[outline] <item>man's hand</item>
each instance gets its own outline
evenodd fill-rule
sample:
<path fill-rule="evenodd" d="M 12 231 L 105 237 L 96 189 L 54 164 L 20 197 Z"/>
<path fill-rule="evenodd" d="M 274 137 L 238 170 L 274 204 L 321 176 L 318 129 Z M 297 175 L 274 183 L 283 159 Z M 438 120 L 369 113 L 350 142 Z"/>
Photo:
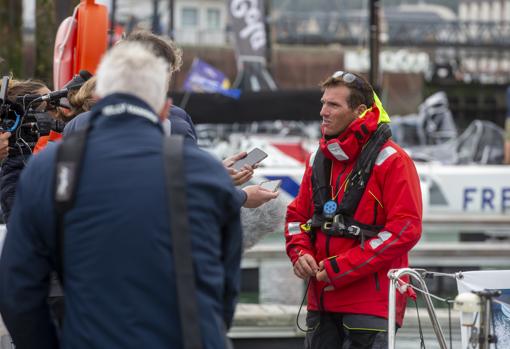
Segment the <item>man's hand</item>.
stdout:
<path fill-rule="evenodd" d="M 293 268 L 295 275 L 302 279 L 306 280 L 310 277 L 315 277 L 319 269 L 319 268 L 314 258 L 309 254 L 304 254 L 298 258 L 298 259 L 294 264 Z"/>
<path fill-rule="evenodd" d="M 249 208 L 256 208 L 269 201 L 277 197 L 279 193 L 278 192 L 274 192 L 264 189 L 258 185 L 251 185 L 243 188 L 243 189 L 247 195 L 246 201 L 242 207 Z"/>
<path fill-rule="evenodd" d="M 230 168 L 235 162 L 247 156 L 247 152 L 243 152 L 245 151 L 238 153 L 231 156 L 223 160 L 223 164 L 226 168 Z"/>
<path fill-rule="evenodd" d="M 239 171 L 237 171 L 232 168 L 226 168 L 235 186 L 241 185 L 245 183 L 251 179 L 253 175 L 254 172 L 252 167 L 248 165 L 246 165 Z"/>
<path fill-rule="evenodd" d="M 227 170 L 233 181 L 235 186 L 241 185 L 245 183 L 251 179 L 254 171 L 254 167 L 247 165 L 243 166 L 243 168 L 238 171 L 232 168 L 233 164 L 237 161 L 247 156 L 247 152 L 241 152 L 231 156 L 223 160 L 223 164 Z"/>
<path fill-rule="evenodd" d="M 5 159 L 8 155 L 9 149 L 8 144 L 8 140 L 11 135 L 11 133 L 9 132 L 5 132 L 0 134 L 0 161 Z"/>
<path fill-rule="evenodd" d="M 315 276 L 318 281 L 327 282 L 325 283 L 330 283 L 330 281 L 325 268 L 324 267 L 324 261 L 320 261 L 319 264 L 319 269 Z"/>

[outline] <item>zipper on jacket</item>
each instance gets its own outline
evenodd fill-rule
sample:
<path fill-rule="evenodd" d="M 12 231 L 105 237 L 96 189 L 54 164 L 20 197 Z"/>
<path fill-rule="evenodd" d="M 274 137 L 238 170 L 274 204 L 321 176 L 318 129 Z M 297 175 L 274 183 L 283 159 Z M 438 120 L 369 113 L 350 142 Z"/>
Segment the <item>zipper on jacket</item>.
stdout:
<path fill-rule="evenodd" d="M 329 252 L 330 245 L 330 241 L 331 237 L 330 235 L 326 235 L 326 245 L 325 249 L 326 253 L 326 258 L 330 257 L 330 250 Z"/>
<path fill-rule="evenodd" d="M 376 291 L 380 291 L 380 286 L 379 281 L 378 274 L 376 271 L 374 274 L 375 283 Z"/>

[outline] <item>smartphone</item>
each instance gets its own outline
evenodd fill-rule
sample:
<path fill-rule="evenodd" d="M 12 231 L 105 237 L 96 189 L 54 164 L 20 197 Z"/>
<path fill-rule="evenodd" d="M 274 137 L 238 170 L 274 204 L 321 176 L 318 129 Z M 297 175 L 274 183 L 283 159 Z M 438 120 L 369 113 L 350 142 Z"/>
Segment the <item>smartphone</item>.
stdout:
<path fill-rule="evenodd" d="M 265 152 L 258 148 L 255 148 L 249 152 L 246 157 L 243 158 L 239 160 L 232 165 L 232 168 L 237 171 L 239 171 L 244 165 L 248 165 L 252 166 L 259 163 L 260 162 L 268 156 Z"/>
<path fill-rule="evenodd" d="M 278 191 L 278 190 L 280 187 L 282 180 L 280 179 L 276 179 L 278 180 L 271 180 L 265 181 L 260 183 L 260 187 L 261 187 L 264 189 L 274 192 Z"/>

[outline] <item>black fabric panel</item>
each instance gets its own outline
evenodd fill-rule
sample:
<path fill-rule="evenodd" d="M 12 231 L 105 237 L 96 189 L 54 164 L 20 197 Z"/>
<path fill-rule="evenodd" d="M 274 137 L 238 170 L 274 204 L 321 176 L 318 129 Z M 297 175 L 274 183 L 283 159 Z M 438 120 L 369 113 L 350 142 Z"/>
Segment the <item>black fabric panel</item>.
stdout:
<path fill-rule="evenodd" d="M 186 93 L 182 92 L 171 93 L 171 97 L 174 105 L 182 107 L 192 117 L 194 124 L 205 123 L 230 123 L 235 122 L 242 123 L 255 121 L 278 120 L 320 120 L 321 99 L 322 93 L 319 88 L 315 90 L 293 90 L 277 91 L 243 92 L 238 100 L 218 94 L 206 93 L 192 93 L 184 107 L 181 103 L 185 97 Z"/>

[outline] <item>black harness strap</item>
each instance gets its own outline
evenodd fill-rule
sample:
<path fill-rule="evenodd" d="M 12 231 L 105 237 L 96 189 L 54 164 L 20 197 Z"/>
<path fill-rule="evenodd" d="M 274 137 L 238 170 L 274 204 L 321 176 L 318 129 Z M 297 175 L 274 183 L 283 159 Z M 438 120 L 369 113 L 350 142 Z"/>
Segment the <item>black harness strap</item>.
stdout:
<path fill-rule="evenodd" d="M 331 196 L 329 185 L 330 179 L 331 160 L 325 157 L 323 153 L 318 149 L 314 160 L 312 172 L 312 186 L 313 192 L 314 212 L 311 224 L 312 240 L 317 229 L 321 229 L 326 235 L 359 239 L 364 242 L 365 237 L 374 237 L 382 228 L 382 226 L 364 224 L 356 221 L 353 217 L 357 209 L 363 195 L 377 157 L 382 147 L 391 136 L 391 130 L 387 124 L 380 124 L 361 152 L 352 171 L 347 188 L 337 209 L 333 219 L 327 220 L 323 214 L 323 210 L 324 204 L 328 201 Z"/>
<path fill-rule="evenodd" d="M 56 217 L 57 243 L 57 272 L 63 285 L 64 282 L 64 215 L 74 206 L 81 168 L 82 160 L 84 155 L 87 136 L 89 131 L 89 126 L 83 130 L 77 132 L 71 136 L 64 138 L 57 151 L 57 157 L 55 173 L 54 194 L 54 198 Z"/>
<path fill-rule="evenodd" d="M 200 319 L 198 310 L 194 268 L 189 230 L 189 221 L 187 208 L 186 182 L 183 167 L 183 137 L 175 135 L 164 139 L 164 153 L 166 186 L 169 203 L 169 214 L 171 223 L 173 255 L 176 278 L 177 295 L 180 317 L 183 345 L 184 349 L 202 349 L 202 339 L 200 327 Z"/>

